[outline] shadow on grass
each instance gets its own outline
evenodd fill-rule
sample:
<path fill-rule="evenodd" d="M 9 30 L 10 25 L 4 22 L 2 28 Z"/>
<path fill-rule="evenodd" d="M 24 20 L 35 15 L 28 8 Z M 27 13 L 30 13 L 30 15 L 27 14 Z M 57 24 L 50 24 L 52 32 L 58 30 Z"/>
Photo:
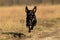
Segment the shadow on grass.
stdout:
<path fill-rule="evenodd" d="M 22 38 L 20 37 L 25 37 L 26 35 L 22 33 L 10 32 L 3 32 L 0 34 L 12 35 L 13 37 L 17 37 Z"/>

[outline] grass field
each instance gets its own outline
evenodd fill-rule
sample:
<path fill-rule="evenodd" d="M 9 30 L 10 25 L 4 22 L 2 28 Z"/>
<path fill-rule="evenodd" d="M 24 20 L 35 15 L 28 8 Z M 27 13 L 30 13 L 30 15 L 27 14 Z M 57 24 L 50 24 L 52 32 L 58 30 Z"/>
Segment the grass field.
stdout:
<path fill-rule="evenodd" d="M 23 36 L 20 38 L 16 37 L 16 38 L 11 35 L 1 34 L 0 35 L 0 40 L 60 40 L 60 5 L 45 5 L 47 6 L 43 5 L 37 5 L 37 10 L 36 14 L 37 20 L 37 24 L 35 28 L 34 27 L 34 31 L 33 29 L 31 33 L 28 33 L 28 30 L 26 26 L 24 25 L 26 24 L 25 21 L 26 19 L 25 6 L 13 6 L 7 7 L 9 6 L 0 7 L 0 33 L 5 32 L 13 32 L 22 33 L 27 36 Z M 34 6 L 28 6 L 29 9 L 33 9 Z"/>

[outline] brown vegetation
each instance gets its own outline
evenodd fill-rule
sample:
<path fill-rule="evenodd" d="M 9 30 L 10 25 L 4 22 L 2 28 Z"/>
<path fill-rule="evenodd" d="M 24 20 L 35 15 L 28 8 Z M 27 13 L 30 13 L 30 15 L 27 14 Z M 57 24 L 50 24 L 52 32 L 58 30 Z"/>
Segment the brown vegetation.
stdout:
<path fill-rule="evenodd" d="M 20 38 L 17 37 L 15 38 L 11 35 L 0 34 L 0 40 L 50 40 L 48 39 L 53 40 L 60 40 L 60 32 L 59 34 L 60 30 L 60 5 L 45 5 L 47 6 L 43 5 L 37 5 L 37 13 L 36 11 L 37 21 L 38 19 L 37 25 L 31 33 L 28 33 L 28 30 L 26 26 L 25 27 L 26 23 L 25 25 L 26 15 L 25 10 L 25 6 L 14 6 L 6 7 L 8 6 L 0 7 L 0 33 L 3 32 L 11 32 L 22 33 L 27 36 L 23 36 Z M 29 9 L 31 9 L 35 6 L 29 6 Z"/>

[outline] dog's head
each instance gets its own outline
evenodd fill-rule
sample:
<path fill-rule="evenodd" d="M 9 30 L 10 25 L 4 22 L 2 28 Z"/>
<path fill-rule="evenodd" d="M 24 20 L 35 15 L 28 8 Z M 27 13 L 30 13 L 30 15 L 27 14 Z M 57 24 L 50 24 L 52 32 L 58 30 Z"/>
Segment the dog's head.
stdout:
<path fill-rule="evenodd" d="M 37 9 L 37 7 L 35 5 L 34 8 L 31 10 L 30 11 L 26 5 L 25 12 L 28 14 L 26 15 L 30 17 L 35 16 L 35 13 Z"/>

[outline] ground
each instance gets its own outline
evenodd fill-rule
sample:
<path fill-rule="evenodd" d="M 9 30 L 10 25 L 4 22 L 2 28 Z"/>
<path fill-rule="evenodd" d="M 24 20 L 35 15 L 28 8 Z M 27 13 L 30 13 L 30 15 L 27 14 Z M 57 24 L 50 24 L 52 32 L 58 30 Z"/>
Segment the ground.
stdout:
<path fill-rule="evenodd" d="M 31 33 L 28 33 L 28 28 L 26 26 L 26 17 L 25 6 L 8 6 L 10 7 L 6 6 L 0 7 L 0 35 L 0 40 L 60 40 L 60 5 L 37 5 L 37 10 L 36 14 L 37 20 L 37 24 L 34 28 Z M 21 37 L 16 36 L 15 38 L 14 35 L 14 33 L 18 33 L 16 34 L 21 33 L 25 35 L 21 35 Z M 7 33 L 12 32 L 13 34 L 13 35 L 11 34 L 1 34 L 2 33 L 4 33 L 2 32 Z M 28 6 L 29 9 L 33 9 L 34 6 Z"/>

